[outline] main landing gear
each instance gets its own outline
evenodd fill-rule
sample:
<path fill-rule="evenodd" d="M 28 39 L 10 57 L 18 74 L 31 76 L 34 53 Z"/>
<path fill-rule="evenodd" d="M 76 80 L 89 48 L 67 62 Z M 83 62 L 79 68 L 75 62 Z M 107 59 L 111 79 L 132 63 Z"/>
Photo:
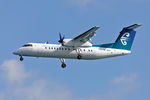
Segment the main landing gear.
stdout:
<path fill-rule="evenodd" d="M 21 55 L 20 57 L 20 61 L 23 61 L 24 59 Z"/>
<path fill-rule="evenodd" d="M 61 63 L 62 63 L 61 67 L 64 68 L 66 68 L 65 59 L 64 58 L 60 58 Z"/>
<path fill-rule="evenodd" d="M 79 55 L 78 54 L 77 59 L 82 59 L 82 57 L 83 56 Z"/>

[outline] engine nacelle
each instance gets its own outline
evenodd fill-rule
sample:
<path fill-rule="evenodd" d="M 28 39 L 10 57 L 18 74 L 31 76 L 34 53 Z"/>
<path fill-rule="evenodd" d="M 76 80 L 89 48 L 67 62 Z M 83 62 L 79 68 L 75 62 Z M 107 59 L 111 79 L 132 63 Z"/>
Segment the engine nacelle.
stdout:
<path fill-rule="evenodd" d="M 79 46 L 80 47 L 91 47 L 92 45 L 93 44 L 88 41 L 86 42 L 79 41 L 75 41 L 72 39 L 64 39 L 63 42 L 64 42 L 63 45 L 66 46 L 71 46 L 75 47 Z"/>

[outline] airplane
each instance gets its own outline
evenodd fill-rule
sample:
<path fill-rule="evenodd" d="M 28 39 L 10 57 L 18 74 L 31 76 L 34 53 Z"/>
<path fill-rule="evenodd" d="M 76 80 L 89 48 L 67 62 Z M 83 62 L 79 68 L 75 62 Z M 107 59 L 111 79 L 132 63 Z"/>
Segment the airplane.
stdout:
<path fill-rule="evenodd" d="M 18 49 L 13 52 L 13 54 L 21 56 L 20 57 L 20 61 L 22 61 L 24 60 L 23 56 L 36 57 L 58 58 L 59 58 L 62 64 L 61 65 L 62 68 L 66 68 L 65 59 L 74 59 L 91 60 L 100 59 L 118 56 L 126 55 L 131 53 L 131 48 L 136 32 L 134 29 L 135 29 L 142 25 L 140 24 L 136 24 L 126 27 L 123 28 L 118 37 L 114 43 L 110 43 L 104 44 L 95 45 L 90 42 L 90 39 L 96 34 L 96 30 L 100 28 L 97 26 L 92 27 L 92 28 L 78 36 L 72 39 L 65 39 L 65 37 L 60 34 L 59 35 L 60 40 L 58 41 L 60 44 L 39 43 L 28 43 L 24 45 Z"/>

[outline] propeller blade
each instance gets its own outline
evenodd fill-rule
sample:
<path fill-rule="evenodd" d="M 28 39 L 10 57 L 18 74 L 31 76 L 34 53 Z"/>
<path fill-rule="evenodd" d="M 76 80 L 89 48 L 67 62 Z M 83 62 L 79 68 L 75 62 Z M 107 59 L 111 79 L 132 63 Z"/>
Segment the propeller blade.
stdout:
<path fill-rule="evenodd" d="M 60 32 L 59 35 L 60 40 L 58 42 L 63 44 L 63 41 L 65 37 L 64 35 L 63 38 L 61 33 Z"/>
<path fill-rule="evenodd" d="M 61 41 L 62 38 L 61 33 L 59 33 L 59 37 Z"/>

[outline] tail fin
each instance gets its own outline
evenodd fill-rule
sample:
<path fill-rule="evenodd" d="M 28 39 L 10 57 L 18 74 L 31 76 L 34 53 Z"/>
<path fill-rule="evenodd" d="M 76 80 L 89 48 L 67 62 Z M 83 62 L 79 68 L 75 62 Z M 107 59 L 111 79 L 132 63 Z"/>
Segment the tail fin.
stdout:
<path fill-rule="evenodd" d="M 138 26 L 142 26 L 139 24 L 135 24 L 133 25 L 132 25 L 128 27 L 123 28 L 123 29 L 120 33 L 120 34 L 116 40 L 113 46 L 113 48 L 120 49 L 131 50 L 131 48 L 136 32 L 135 30 L 134 32 L 134 29 L 140 27 Z"/>

